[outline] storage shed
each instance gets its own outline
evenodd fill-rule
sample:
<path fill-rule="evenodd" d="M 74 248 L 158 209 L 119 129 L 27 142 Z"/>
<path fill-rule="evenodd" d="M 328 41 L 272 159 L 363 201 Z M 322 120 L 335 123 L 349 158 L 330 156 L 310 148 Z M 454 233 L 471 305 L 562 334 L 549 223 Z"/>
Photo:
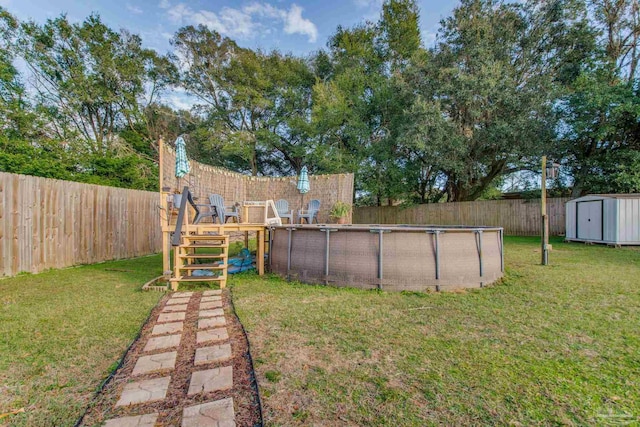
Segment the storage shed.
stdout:
<path fill-rule="evenodd" d="M 574 199 L 566 203 L 566 240 L 611 244 L 616 245 L 640 245 L 640 194 L 594 194 Z"/>

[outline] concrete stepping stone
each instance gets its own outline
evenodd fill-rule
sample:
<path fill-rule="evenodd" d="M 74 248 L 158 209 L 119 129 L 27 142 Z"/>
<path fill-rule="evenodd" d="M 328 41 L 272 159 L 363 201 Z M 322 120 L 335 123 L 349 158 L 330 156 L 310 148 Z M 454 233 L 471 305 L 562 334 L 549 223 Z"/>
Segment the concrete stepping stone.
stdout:
<path fill-rule="evenodd" d="M 184 304 L 188 304 L 190 298 L 173 298 L 168 300 L 167 299 L 166 305 L 173 305 Z"/>
<path fill-rule="evenodd" d="M 223 326 L 227 323 L 224 317 L 214 317 L 212 318 L 206 318 L 198 320 L 198 329 L 207 329 L 216 327 Z"/>
<path fill-rule="evenodd" d="M 155 325 L 153 328 L 151 335 L 155 335 L 172 334 L 183 331 L 183 322 L 174 322 L 172 323 L 167 323 Z"/>
<path fill-rule="evenodd" d="M 173 335 L 169 335 L 157 337 L 153 337 L 149 339 L 143 351 L 147 352 L 176 347 L 178 347 L 180 343 L 181 339 L 181 334 L 177 334 Z"/>
<path fill-rule="evenodd" d="M 213 346 L 198 348 L 196 350 L 194 362 L 195 366 L 216 362 L 221 362 L 230 359 L 232 355 L 231 348 L 230 344 L 226 344 L 214 345 Z"/>
<path fill-rule="evenodd" d="M 223 309 L 219 308 L 218 309 L 206 310 L 201 310 L 199 313 L 199 317 L 202 318 L 211 317 L 224 316 L 224 312 Z"/>
<path fill-rule="evenodd" d="M 208 342 L 215 342 L 228 340 L 229 338 L 228 332 L 226 328 L 218 328 L 214 329 L 200 331 L 197 332 L 197 344 Z"/>
<path fill-rule="evenodd" d="M 163 308 L 162 312 L 182 312 L 187 310 L 187 304 L 183 304 L 181 305 L 167 305 Z"/>
<path fill-rule="evenodd" d="M 104 427 L 154 427 L 157 419 L 159 415 L 158 413 L 151 413 L 153 414 L 148 414 L 136 416 L 123 417 L 109 420 L 104 424 Z"/>
<path fill-rule="evenodd" d="M 172 298 L 180 298 L 191 297 L 193 294 L 194 293 L 190 291 L 188 292 L 176 292 L 171 295 Z"/>
<path fill-rule="evenodd" d="M 222 305 L 222 301 L 213 301 L 209 302 L 201 302 L 200 305 L 200 310 L 211 309 L 218 308 L 222 308 L 223 304 Z"/>
<path fill-rule="evenodd" d="M 140 357 L 137 361 L 132 373 L 133 376 L 154 372 L 158 371 L 174 369 L 177 355 L 176 350 L 171 352 L 168 352 L 145 356 Z"/>
<path fill-rule="evenodd" d="M 217 295 L 213 295 L 215 296 L 210 296 L 202 297 L 200 301 L 203 302 L 222 301 L 222 297 Z"/>
<path fill-rule="evenodd" d="M 233 370 L 232 366 L 224 366 L 226 367 L 215 368 L 201 371 L 193 372 L 191 378 L 188 391 L 188 395 L 218 391 L 227 390 L 233 387 Z"/>
<path fill-rule="evenodd" d="M 162 400 L 166 397 L 167 392 L 171 378 L 169 375 L 168 377 L 164 377 L 130 383 L 125 386 L 121 396 L 115 406 L 125 406 L 134 404 L 152 402 Z"/>
<path fill-rule="evenodd" d="M 203 296 L 211 296 L 220 295 L 222 294 L 222 290 L 218 289 L 214 290 L 203 291 Z"/>
<path fill-rule="evenodd" d="M 158 319 L 158 323 L 170 322 L 181 321 L 185 319 L 185 313 L 183 312 L 179 312 L 175 313 L 163 313 L 159 314 Z"/>
<path fill-rule="evenodd" d="M 206 426 L 225 427 L 236 427 L 233 398 L 228 398 L 183 408 L 182 427 L 202 427 Z"/>

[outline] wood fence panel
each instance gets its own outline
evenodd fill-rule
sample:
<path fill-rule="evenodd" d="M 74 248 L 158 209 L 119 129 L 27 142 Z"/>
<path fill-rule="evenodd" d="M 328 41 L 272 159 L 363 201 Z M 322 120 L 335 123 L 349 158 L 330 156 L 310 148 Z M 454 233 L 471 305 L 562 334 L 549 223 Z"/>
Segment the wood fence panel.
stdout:
<path fill-rule="evenodd" d="M 0 276 L 12 276 L 22 272 L 36 273 L 51 268 L 60 268 L 74 265 L 140 256 L 161 251 L 161 231 L 158 225 L 158 193 L 93 185 L 0 172 Z"/>
<path fill-rule="evenodd" d="M 540 200 L 534 199 L 516 199 L 514 200 L 502 200 L 444 203 L 424 204 L 405 208 L 385 206 L 377 207 L 360 207 L 354 209 L 353 218 L 353 223 L 360 224 L 408 224 L 441 225 L 498 226 L 504 228 L 505 234 L 527 236 L 540 234 Z M 549 227 L 551 235 L 565 235 L 565 204 L 571 198 L 551 198 L 547 201 L 549 216 Z"/>

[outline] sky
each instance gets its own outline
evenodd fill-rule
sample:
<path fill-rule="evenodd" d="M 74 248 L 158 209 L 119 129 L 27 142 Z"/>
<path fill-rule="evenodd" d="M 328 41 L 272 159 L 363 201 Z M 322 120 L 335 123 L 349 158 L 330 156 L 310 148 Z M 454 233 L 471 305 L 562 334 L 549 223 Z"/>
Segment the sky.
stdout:
<path fill-rule="evenodd" d="M 325 47 L 328 39 L 339 25 L 349 27 L 366 20 L 377 20 L 381 10 L 382 0 L 323 0 L 317 1 L 293 0 L 195 0 L 141 0 L 0 0 L 0 5 L 21 20 L 33 20 L 40 23 L 65 13 L 72 22 L 82 21 L 93 12 L 97 12 L 108 25 L 115 29 L 125 28 L 141 36 L 145 45 L 162 53 L 170 50 L 169 41 L 178 28 L 187 25 L 203 24 L 235 40 L 243 47 L 258 48 L 268 51 L 275 49 L 300 55 L 304 55 Z M 433 42 L 439 21 L 450 14 L 457 3 L 456 0 L 423 0 L 418 2 L 421 12 L 420 23 L 424 41 L 428 46 Z"/>
<path fill-rule="evenodd" d="M 182 26 L 203 24 L 236 41 L 240 46 L 267 51 L 273 50 L 303 56 L 323 48 L 338 26 L 351 27 L 366 20 L 377 21 L 380 15 L 382 0 L 194 0 L 0 0 L 0 5 L 21 21 L 32 20 L 41 24 L 64 13 L 71 22 L 81 22 L 92 13 L 98 13 L 106 24 L 115 29 L 126 29 L 141 36 L 144 45 L 164 55 L 171 50 L 170 40 L 176 31 Z M 424 44 L 429 47 L 434 41 L 440 20 L 450 15 L 458 0 L 418 0 L 420 11 L 420 26 Z M 179 88 L 171 88 L 163 95 L 164 101 L 177 109 L 190 109 L 196 100 Z M 18 68 L 25 72 L 26 68 L 17 63 Z"/>

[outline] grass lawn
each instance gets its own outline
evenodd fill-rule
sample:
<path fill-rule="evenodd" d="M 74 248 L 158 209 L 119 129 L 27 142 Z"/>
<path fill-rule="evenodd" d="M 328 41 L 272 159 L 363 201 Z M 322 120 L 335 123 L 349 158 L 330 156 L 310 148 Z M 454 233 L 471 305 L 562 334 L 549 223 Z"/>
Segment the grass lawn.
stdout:
<path fill-rule="evenodd" d="M 616 249 L 555 241 L 550 267 L 539 266 L 539 244 L 535 238 L 507 238 L 506 243 L 507 274 L 503 283 L 486 289 L 457 293 L 386 293 L 288 283 L 278 278 L 261 279 L 252 274 L 231 279 L 236 308 L 249 334 L 268 425 L 471 425 L 486 424 L 517 425 L 640 425 L 640 250 L 633 248 Z"/>
<path fill-rule="evenodd" d="M 72 426 L 83 411 L 93 393 L 117 362 L 162 294 L 157 292 L 143 292 L 139 290 L 145 282 L 161 273 L 161 258 L 157 255 L 137 259 L 105 263 L 60 270 L 54 270 L 35 275 L 24 275 L 0 281 L 0 414 L 24 408 L 26 413 L 0 419 L 0 425 L 33 426 Z"/>

